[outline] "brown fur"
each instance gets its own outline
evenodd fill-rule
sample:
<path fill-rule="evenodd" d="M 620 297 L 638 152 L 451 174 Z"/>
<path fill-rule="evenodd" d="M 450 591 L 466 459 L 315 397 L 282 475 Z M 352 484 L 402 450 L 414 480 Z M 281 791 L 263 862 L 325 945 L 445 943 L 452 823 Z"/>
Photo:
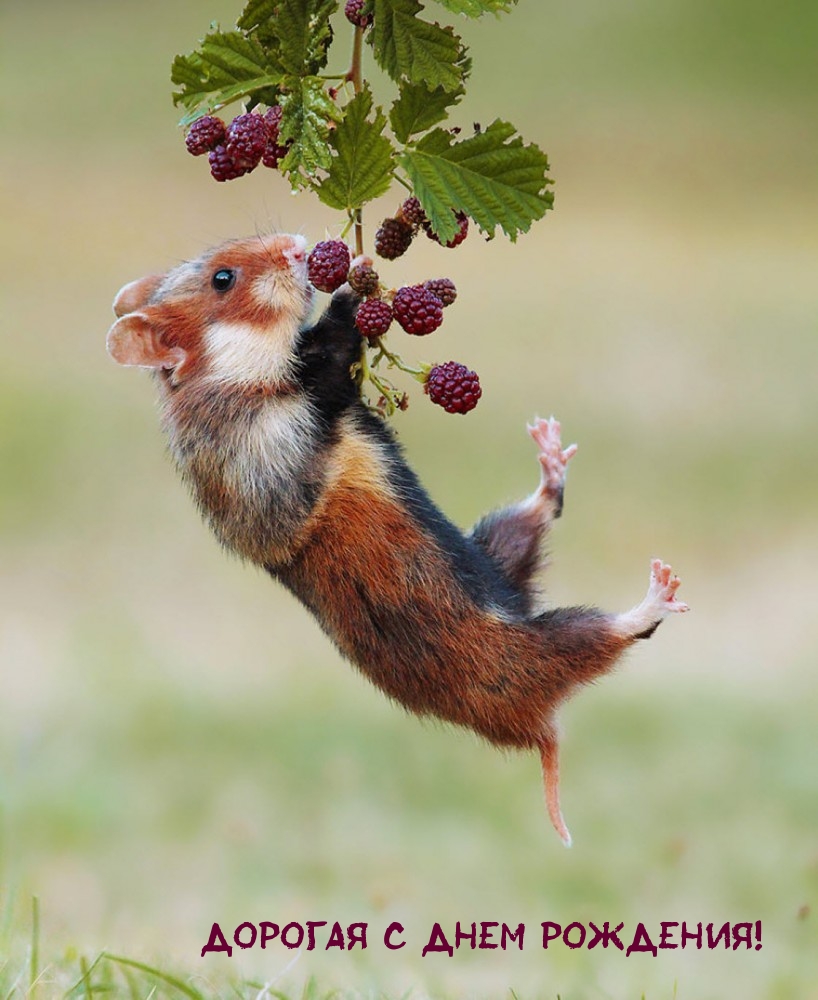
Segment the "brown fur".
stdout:
<path fill-rule="evenodd" d="M 302 239 L 285 235 L 229 243 L 163 276 L 152 276 L 124 287 L 115 303 L 118 319 L 109 333 L 109 349 L 116 361 L 155 369 L 162 405 L 162 418 L 174 460 L 215 534 L 226 547 L 270 571 L 301 599 L 346 656 L 383 691 L 412 712 L 465 726 L 499 746 L 540 749 L 549 815 L 566 844 L 570 839 L 559 810 L 556 710 L 575 689 L 610 670 L 620 653 L 638 637 L 627 630 L 644 634 L 655 608 L 647 598 L 631 617 L 614 617 L 589 607 L 538 612 L 534 575 L 540 564 L 542 539 L 562 507 L 562 476 L 551 494 L 541 488 L 530 501 L 486 517 L 467 538 L 437 510 L 406 464 L 392 436 L 362 407 L 349 373 L 360 355 L 361 337 L 354 325 L 355 300 L 339 294 L 316 326 L 301 329 L 310 301 Z M 235 279 L 229 288 L 215 289 L 212 276 L 221 268 L 232 269 Z"/>
<path fill-rule="evenodd" d="M 606 614 L 575 609 L 533 620 L 512 623 L 476 606 L 460 585 L 453 567 L 397 500 L 382 489 L 366 488 L 366 483 L 378 482 L 381 469 L 357 469 L 354 476 L 343 475 L 324 495 L 295 555 L 284 565 L 270 568 L 313 612 L 344 654 L 387 694 L 418 715 L 432 715 L 471 728 L 499 746 L 532 747 L 540 744 L 545 724 L 572 689 L 606 672 L 629 642 L 612 632 Z M 359 462 L 367 446 L 345 443 L 342 448 Z"/>

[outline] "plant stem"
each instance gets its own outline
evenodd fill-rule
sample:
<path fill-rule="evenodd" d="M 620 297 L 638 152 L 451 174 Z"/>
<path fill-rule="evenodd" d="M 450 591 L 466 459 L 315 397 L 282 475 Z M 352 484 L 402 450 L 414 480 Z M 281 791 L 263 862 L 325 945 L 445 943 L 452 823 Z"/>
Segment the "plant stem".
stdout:
<path fill-rule="evenodd" d="M 404 372 L 411 375 L 420 381 L 425 381 L 426 375 L 428 374 L 429 366 L 417 368 L 406 364 L 400 357 L 389 350 L 385 345 L 382 338 L 380 336 L 376 341 L 378 352 L 372 363 L 374 367 L 380 362 L 381 358 L 385 358 L 390 367 L 395 367 Z"/>
<path fill-rule="evenodd" d="M 352 82 L 356 95 L 361 92 L 363 88 L 362 67 L 362 45 L 364 29 L 355 26 L 354 30 L 352 64 L 346 78 Z"/>
<path fill-rule="evenodd" d="M 352 63 L 347 79 L 351 81 L 356 95 L 362 92 L 363 88 L 362 65 L 362 48 L 364 29 L 360 27 L 354 27 Z M 362 209 L 360 207 L 354 210 L 356 255 L 360 257 L 364 252 Z"/>

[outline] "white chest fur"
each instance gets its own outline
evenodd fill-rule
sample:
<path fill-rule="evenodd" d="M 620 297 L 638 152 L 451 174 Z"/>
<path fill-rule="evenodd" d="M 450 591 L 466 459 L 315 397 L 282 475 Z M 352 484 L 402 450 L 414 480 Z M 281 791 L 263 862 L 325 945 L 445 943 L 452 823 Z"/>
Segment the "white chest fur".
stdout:
<path fill-rule="evenodd" d="M 225 484 L 230 492 L 251 500 L 274 493 L 289 493 L 302 480 L 314 454 L 316 439 L 315 419 L 309 404 L 300 396 L 272 398 L 227 430 L 223 442 Z"/>

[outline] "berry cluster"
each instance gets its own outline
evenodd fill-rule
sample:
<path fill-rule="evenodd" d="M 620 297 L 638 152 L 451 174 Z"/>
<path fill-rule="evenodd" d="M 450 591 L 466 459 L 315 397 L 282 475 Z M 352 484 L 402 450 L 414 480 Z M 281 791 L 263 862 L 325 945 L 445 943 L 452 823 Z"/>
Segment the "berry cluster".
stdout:
<path fill-rule="evenodd" d="M 383 220 L 375 235 L 375 249 L 378 255 L 386 259 L 393 260 L 403 255 L 408 249 L 416 235 L 422 230 L 426 233 L 427 237 L 438 243 L 439 239 L 433 231 L 420 201 L 415 197 L 411 197 L 403 202 L 395 216 Z M 464 212 L 454 212 L 458 225 L 458 232 L 444 245 L 449 248 L 457 247 L 465 240 L 469 229 L 469 218 Z"/>
<path fill-rule="evenodd" d="M 221 182 L 234 179 L 252 171 L 260 164 L 275 169 L 287 153 L 288 146 L 280 142 L 280 128 L 282 113 L 280 106 L 273 106 L 263 116 L 256 113 L 247 113 L 236 116 L 228 126 L 219 118 L 207 115 L 193 122 L 185 139 L 186 148 L 193 155 L 198 156 L 207 153 L 212 176 Z"/>
<path fill-rule="evenodd" d="M 366 360 L 366 349 L 362 353 L 359 378 L 371 381 L 381 394 L 377 409 L 384 414 L 407 407 L 408 398 L 372 370 L 382 360 L 411 374 L 424 384 L 424 390 L 432 401 L 452 413 L 466 413 L 476 406 L 481 394 L 479 380 L 476 374 L 457 362 L 451 361 L 433 367 L 411 368 L 405 365 L 398 356 L 387 349 L 381 340 L 395 320 L 405 332 L 417 336 L 429 335 L 442 324 L 444 309 L 455 301 L 457 294 L 454 283 L 448 278 L 438 278 L 392 290 L 384 289 L 369 257 L 358 257 L 353 263 L 348 245 L 341 240 L 326 240 L 316 244 L 307 259 L 308 278 L 317 290 L 332 293 L 346 282 L 362 300 L 356 314 L 356 325 L 361 335 L 378 353 L 371 367 Z M 399 233 L 399 226 L 413 231 L 414 226 L 399 214 L 393 220 L 395 226 L 381 228 L 392 234 Z M 375 241 L 382 248 L 391 235 Z"/>

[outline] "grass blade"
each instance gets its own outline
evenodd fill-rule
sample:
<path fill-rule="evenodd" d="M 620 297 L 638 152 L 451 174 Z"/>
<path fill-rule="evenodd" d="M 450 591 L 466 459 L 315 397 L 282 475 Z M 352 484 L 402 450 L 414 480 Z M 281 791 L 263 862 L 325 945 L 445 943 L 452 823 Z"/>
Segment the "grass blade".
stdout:
<path fill-rule="evenodd" d="M 39 957 L 40 935 L 40 915 L 39 898 L 36 896 L 32 896 L 32 930 L 30 964 L 30 979 L 29 992 L 33 992 L 37 983 L 39 976 Z"/>
<path fill-rule="evenodd" d="M 192 1000 L 206 1000 L 201 993 L 178 978 L 151 967 L 135 960 L 104 953 L 104 957 L 111 962 L 139 970 L 167 984 Z"/>

